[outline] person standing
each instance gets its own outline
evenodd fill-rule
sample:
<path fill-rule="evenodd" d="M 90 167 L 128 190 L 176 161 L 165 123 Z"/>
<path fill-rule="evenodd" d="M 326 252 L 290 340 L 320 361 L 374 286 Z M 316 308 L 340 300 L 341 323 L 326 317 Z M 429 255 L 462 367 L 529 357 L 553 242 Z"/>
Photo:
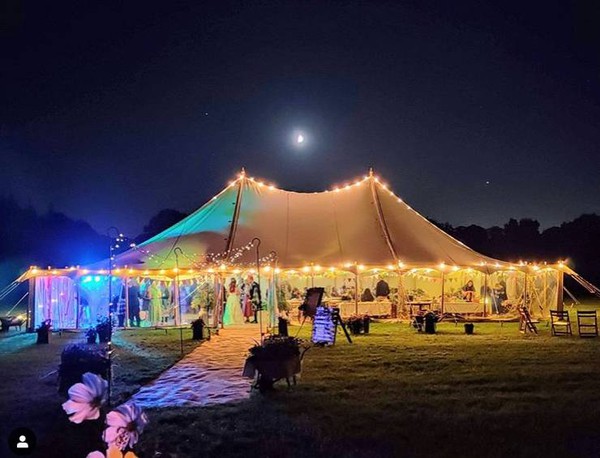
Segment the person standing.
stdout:
<path fill-rule="evenodd" d="M 235 278 L 231 278 L 231 280 L 227 292 L 228 292 L 223 319 L 223 324 L 226 326 L 243 324 L 244 318 L 240 305 L 240 292 Z"/>
<path fill-rule="evenodd" d="M 127 289 L 129 313 L 129 323 L 131 327 L 140 327 L 140 304 L 139 302 L 140 296 L 139 288 L 136 281 L 130 280 Z"/>
<path fill-rule="evenodd" d="M 253 323 L 258 323 L 258 312 L 261 308 L 262 300 L 259 284 L 254 279 L 253 275 L 248 275 L 246 281 L 243 286 L 242 305 L 243 303 L 243 312 L 246 322 L 250 322 L 249 318 L 254 317 Z"/>
<path fill-rule="evenodd" d="M 155 327 L 162 323 L 161 322 L 162 312 L 162 292 L 159 286 L 157 281 L 153 280 L 148 288 L 148 290 L 150 301 L 150 315 L 151 321 Z"/>
<path fill-rule="evenodd" d="M 167 282 L 163 281 L 161 284 L 161 323 L 167 324 L 170 318 L 173 309 L 171 305 L 171 294 L 170 287 Z"/>

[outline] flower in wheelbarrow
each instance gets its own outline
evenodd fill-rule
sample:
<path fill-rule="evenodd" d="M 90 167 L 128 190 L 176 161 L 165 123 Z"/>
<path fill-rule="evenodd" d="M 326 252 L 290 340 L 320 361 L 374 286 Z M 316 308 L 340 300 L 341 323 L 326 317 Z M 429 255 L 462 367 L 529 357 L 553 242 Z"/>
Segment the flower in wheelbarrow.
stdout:
<path fill-rule="evenodd" d="M 138 458 L 133 451 L 129 451 L 123 454 L 121 450 L 116 447 L 109 447 L 105 455 L 104 453 L 97 451 L 92 452 L 87 455 L 86 458 Z"/>
<path fill-rule="evenodd" d="M 76 383 L 68 389 L 69 400 L 62 404 L 62 407 L 69 416 L 70 421 L 78 424 L 86 420 L 94 420 L 99 418 L 100 414 L 100 407 L 106 403 L 108 383 L 101 376 L 88 372 L 82 375 L 82 383 Z"/>
<path fill-rule="evenodd" d="M 108 426 L 103 433 L 103 440 L 111 447 L 116 447 L 121 450 L 127 447 L 132 447 L 137 443 L 139 436 L 148 422 L 148 418 L 141 408 L 134 403 L 125 403 L 107 414 L 106 421 Z"/>

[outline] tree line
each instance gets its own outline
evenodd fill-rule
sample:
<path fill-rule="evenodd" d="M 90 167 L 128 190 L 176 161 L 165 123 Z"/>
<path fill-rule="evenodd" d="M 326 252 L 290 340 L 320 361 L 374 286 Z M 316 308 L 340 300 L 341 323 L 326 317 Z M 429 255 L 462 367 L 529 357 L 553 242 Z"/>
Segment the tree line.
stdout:
<path fill-rule="evenodd" d="M 518 220 L 511 218 L 503 227 L 497 226 L 485 228 L 476 225 L 462 226 L 455 227 L 447 223 L 441 223 L 431 220 L 437 226 L 476 251 L 492 257 L 508 261 L 542 261 L 555 262 L 561 259 L 568 259 L 568 265 L 589 280 L 596 284 L 600 283 L 600 216 L 596 214 L 584 214 L 570 221 L 540 231 L 540 223 L 533 219 L 526 218 Z"/>

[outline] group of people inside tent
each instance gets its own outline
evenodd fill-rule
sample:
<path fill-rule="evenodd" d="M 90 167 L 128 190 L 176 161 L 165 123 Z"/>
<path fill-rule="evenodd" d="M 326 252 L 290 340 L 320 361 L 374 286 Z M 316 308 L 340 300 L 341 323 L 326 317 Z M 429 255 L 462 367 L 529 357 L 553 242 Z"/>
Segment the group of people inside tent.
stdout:
<path fill-rule="evenodd" d="M 113 295 L 110 306 L 113 314 L 117 319 L 115 325 L 122 327 L 127 324 L 132 327 L 168 325 L 174 323 L 176 312 L 174 282 L 170 281 L 146 279 L 130 279 L 120 284 Z M 197 316 L 202 311 L 214 307 L 214 288 L 212 283 L 201 279 L 179 281 L 179 306 L 182 314 L 190 313 Z"/>
<path fill-rule="evenodd" d="M 354 279 L 348 278 L 343 280 L 341 286 L 325 286 L 324 293 L 324 299 L 329 299 L 345 301 L 354 301 L 356 298 L 356 285 Z M 359 295 L 357 299 L 361 302 L 371 302 L 377 300 L 388 299 L 393 291 L 390 288 L 388 283 L 382 278 L 380 278 L 374 288 L 370 287 L 365 287 Z M 287 280 L 280 283 L 280 298 L 284 300 L 302 300 L 305 298 L 307 287 L 301 289 L 296 286 L 292 286 Z"/>
<path fill-rule="evenodd" d="M 506 282 L 499 280 L 492 289 L 488 288 L 486 292 L 486 286 L 481 286 L 480 296 L 486 297 L 486 295 L 490 297 L 495 311 L 500 314 L 503 310 L 503 303 L 508 300 L 506 289 Z M 460 292 L 462 299 L 469 303 L 478 300 L 473 280 L 468 280 L 466 284 L 462 287 Z"/>

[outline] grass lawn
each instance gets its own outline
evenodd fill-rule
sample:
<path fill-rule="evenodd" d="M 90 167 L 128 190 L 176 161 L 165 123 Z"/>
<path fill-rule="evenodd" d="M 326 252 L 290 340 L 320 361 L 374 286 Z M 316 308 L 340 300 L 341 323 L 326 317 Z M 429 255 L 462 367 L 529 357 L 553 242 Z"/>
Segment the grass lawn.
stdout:
<path fill-rule="evenodd" d="M 568 456 L 600 457 L 600 339 L 553 338 L 545 324 L 539 324 L 540 336 L 526 336 L 518 333 L 518 323 L 476 323 L 474 336 L 465 336 L 462 324 L 441 323 L 438 335 L 418 335 L 405 323 L 374 323 L 371 335 L 358 337 L 352 346 L 341 340 L 332 348 L 312 348 L 306 355 L 302 377 L 297 387 L 289 392 L 281 384 L 275 392 L 263 397 L 256 393 L 247 402 L 206 408 L 178 408 L 149 411 L 151 422 L 137 450 L 142 457 L 251 456 L 504 456 L 561 457 Z"/>
<path fill-rule="evenodd" d="M 2 441 L 0 448 L 0 456 L 10 456 L 5 439 L 10 431 L 16 427 L 25 426 L 33 430 L 38 437 L 38 449 L 45 452 L 37 456 L 85 457 L 90 450 L 90 443 L 100 438 L 91 421 L 78 427 L 69 422 L 61 407 L 65 399 L 57 393 L 57 378 L 56 371 L 60 362 L 61 351 L 67 344 L 85 341 L 84 334 L 67 332 L 52 334 L 49 345 L 35 345 L 36 334 L 16 334 L 14 330 L 0 340 L 0 362 L 2 370 L 0 385 L 0 434 Z M 125 400 L 142 385 L 151 380 L 180 359 L 181 355 L 179 330 L 143 330 L 116 331 L 113 340 L 115 349 L 113 403 L 117 404 Z M 191 329 L 183 329 L 185 354 L 197 346 L 197 342 L 191 340 Z"/>
<path fill-rule="evenodd" d="M 541 334 L 535 336 L 518 333 L 518 323 L 475 323 L 475 335 L 466 336 L 462 324 L 440 323 L 437 335 L 418 334 L 405 323 L 373 322 L 370 335 L 357 337 L 351 346 L 341 338 L 334 347 L 310 349 L 306 355 L 299 385 L 289 392 L 281 383 L 274 392 L 264 396 L 254 393 L 248 401 L 206 408 L 176 408 L 148 410 L 150 422 L 136 451 L 141 458 L 179 458 L 208 456 L 283 457 L 333 456 L 380 457 L 463 456 L 600 457 L 600 339 L 553 338 L 544 322 L 538 325 Z M 30 426 L 42 439 L 44 457 L 83 457 L 92 449 L 101 449 L 99 425 L 89 422 L 77 426 L 69 423 L 60 406 L 63 399 L 57 396 L 54 377 L 39 378 L 56 368 L 61 348 L 76 337 L 65 334 L 47 346 L 34 346 L 34 336 L 11 337 L 0 340 L 0 358 L 4 369 L 0 402 L 2 437 L 15 426 Z M 118 365 L 115 369 L 115 397 L 122 400 L 179 358 L 179 333 L 174 331 L 123 331 L 115 337 Z M 597 308 L 598 302 L 585 302 L 581 309 Z M 306 325 L 300 335 L 307 338 L 310 326 Z M 193 347 L 188 340 L 186 352 Z"/>

